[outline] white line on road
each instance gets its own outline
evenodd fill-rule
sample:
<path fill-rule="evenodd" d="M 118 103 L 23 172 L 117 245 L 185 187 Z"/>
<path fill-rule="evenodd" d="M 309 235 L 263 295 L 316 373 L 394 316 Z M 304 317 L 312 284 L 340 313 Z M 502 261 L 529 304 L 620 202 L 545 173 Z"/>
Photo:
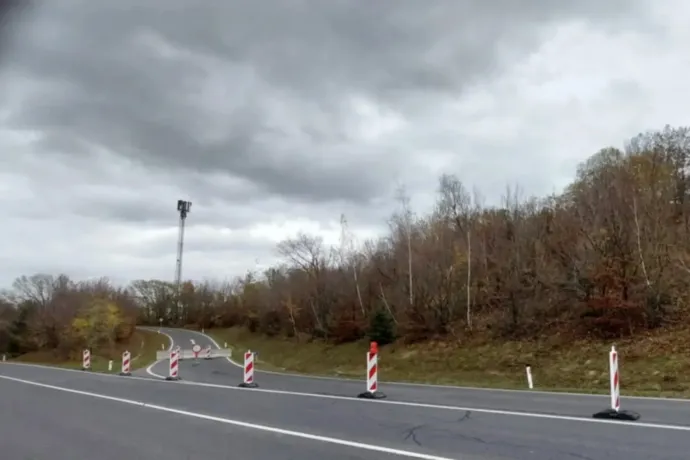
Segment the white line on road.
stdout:
<path fill-rule="evenodd" d="M 377 404 L 438 410 L 471 412 L 490 415 L 509 416 L 573 422 L 606 424 L 623 427 L 633 427 L 690 432 L 690 426 L 637 422 L 630 422 L 588 418 L 581 416 L 573 416 L 482 408 L 432 404 L 402 401 L 360 399 L 355 397 L 287 391 L 261 388 L 247 389 L 235 386 L 189 381 L 179 381 L 172 383 L 165 381 L 161 375 L 154 379 L 133 376 L 127 377 L 127 381 L 136 380 L 144 382 L 172 385 L 194 386 L 227 390 L 263 393 L 281 395 L 345 401 L 354 403 Z M 3 363 L 0 367 L 5 365 L 14 366 L 23 366 L 47 369 L 66 372 L 75 372 L 85 377 L 122 378 L 116 375 L 102 373 L 84 373 L 80 370 L 50 367 L 32 364 L 14 363 Z M 14 378 L 0 375 L 0 378 Z"/>
<path fill-rule="evenodd" d="M 152 371 L 153 367 L 157 365 L 160 361 L 161 362 L 165 360 L 158 360 L 149 365 L 145 370 L 145 372 L 157 378 L 162 378 L 157 374 L 156 374 Z M 169 342 L 169 346 L 166 351 L 168 351 L 172 350 L 173 344 L 173 338 L 169 335 L 159 330 L 159 333 L 167 337 Z"/>
<path fill-rule="evenodd" d="M 447 457 L 437 456 L 353 441 L 285 429 L 214 416 L 147 403 L 135 400 L 114 397 L 97 393 L 84 391 L 5 376 L 0 376 L 3 379 L 44 388 L 121 403 L 184 416 L 230 425 L 286 436 L 290 436 L 317 442 L 321 442 L 392 455 L 423 460 L 458 460 Z"/>

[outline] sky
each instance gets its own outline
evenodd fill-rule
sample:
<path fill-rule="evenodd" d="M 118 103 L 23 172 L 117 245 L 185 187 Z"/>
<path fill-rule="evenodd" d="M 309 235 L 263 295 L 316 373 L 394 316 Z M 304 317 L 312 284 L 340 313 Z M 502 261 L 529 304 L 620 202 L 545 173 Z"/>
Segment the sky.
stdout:
<path fill-rule="evenodd" d="M 106 276 L 118 284 L 137 279 L 174 279 L 179 198 L 193 202 L 186 229 L 183 278 L 224 280 L 277 263 L 276 243 L 302 232 L 322 236 L 327 244 L 339 245 L 341 212 L 345 214 L 356 243 L 386 233 L 388 219 L 398 206 L 395 190 L 404 185 L 414 212 L 423 215 L 434 205 L 440 174 L 456 174 L 468 188 L 479 190 L 487 205 L 500 204 L 507 185 L 519 185 L 524 196 L 556 193 L 572 180 L 577 164 L 605 146 L 619 146 L 641 131 L 689 124 L 690 31 L 683 18 L 690 17 L 690 3 L 677 0 L 484 1 L 448 0 L 249 0 L 217 1 L 180 0 L 40 1 L 16 15 L 3 36 L 0 76 L 0 195 L 4 223 L 0 229 L 0 288 L 22 274 L 65 273 L 78 279 Z"/>

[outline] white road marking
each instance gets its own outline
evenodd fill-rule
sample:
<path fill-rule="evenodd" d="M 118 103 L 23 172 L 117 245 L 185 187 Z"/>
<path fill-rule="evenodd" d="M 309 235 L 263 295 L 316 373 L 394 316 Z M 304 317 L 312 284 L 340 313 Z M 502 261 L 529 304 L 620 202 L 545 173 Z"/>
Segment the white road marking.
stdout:
<path fill-rule="evenodd" d="M 161 362 L 165 360 L 158 360 L 153 363 L 146 368 L 145 372 L 157 378 L 166 378 L 160 376 L 152 371 L 153 367 L 157 365 L 160 361 Z M 172 350 L 173 344 L 173 338 L 169 335 L 159 330 L 159 333 L 167 337 L 169 342 L 169 346 L 166 351 L 168 351 Z"/>
<path fill-rule="evenodd" d="M 611 397 L 607 394 L 598 394 L 571 392 L 512 389 L 492 388 L 473 387 L 405 382 L 386 381 L 380 380 L 380 384 L 396 386 L 405 386 L 412 387 L 454 389 L 483 392 L 506 393 L 518 393 L 528 395 L 546 395 L 555 396 L 564 395 L 568 396 L 589 397 L 599 399 L 607 399 Z M 303 374 L 284 372 L 269 371 L 256 369 L 254 373 L 261 374 L 269 374 L 287 376 L 319 380 L 325 380 L 351 382 L 355 382 L 359 379 L 340 377 L 318 376 Z M 657 397 L 625 395 L 625 400 L 641 400 L 664 401 L 690 403 L 690 399 L 683 398 Z M 188 332 L 201 335 L 208 339 L 213 345 L 220 349 L 220 346 L 212 337 L 198 331 L 190 330 L 184 330 Z M 225 358 L 232 364 L 242 369 L 242 365 L 233 361 L 229 358 Z"/>
<path fill-rule="evenodd" d="M 510 416 L 541 419 L 588 423 L 608 424 L 625 427 L 637 427 L 690 432 L 690 426 L 639 422 L 629 422 L 589 418 L 581 416 L 572 416 L 493 409 L 432 404 L 401 401 L 360 399 L 355 397 L 295 392 L 290 391 L 258 388 L 248 389 L 232 386 L 200 382 L 186 381 L 179 381 L 172 383 L 165 381 L 164 377 L 154 374 L 156 379 L 135 376 L 127 377 L 128 381 L 135 380 L 170 385 L 183 385 L 239 391 L 253 392 L 322 399 L 326 399 L 368 404 L 381 404 L 406 407 L 411 407 L 438 410 L 470 412 L 492 415 Z M 117 375 L 102 373 L 84 373 L 80 370 L 52 367 L 32 364 L 16 363 L 3 363 L 0 368 L 5 365 L 34 367 L 66 372 L 75 372 L 85 377 L 121 378 Z M 15 378 L 0 375 L 0 378 L 16 379 Z"/>
<path fill-rule="evenodd" d="M 392 455 L 423 460 L 458 460 L 450 458 L 420 453 L 337 438 L 311 434 L 306 432 L 296 431 L 214 416 L 147 403 L 142 401 L 114 397 L 97 393 L 84 391 L 5 376 L 0 376 L 0 378 L 29 385 L 85 396 L 131 405 L 158 411 L 180 415 L 245 428 L 286 436 L 290 436 L 313 441 L 338 445 L 358 449 L 377 452 Z"/>

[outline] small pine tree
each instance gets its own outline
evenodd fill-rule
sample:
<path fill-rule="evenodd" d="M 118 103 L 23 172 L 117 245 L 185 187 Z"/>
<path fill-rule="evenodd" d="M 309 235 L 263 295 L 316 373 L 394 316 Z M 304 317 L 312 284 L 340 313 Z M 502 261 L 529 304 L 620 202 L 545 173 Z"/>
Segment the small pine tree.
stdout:
<path fill-rule="evenodd" d="M 368 334 L 370 340 L 377 342 L 379 345 L 383 346 L 391 343 L 395 340 L 396 336 L 395 324 L 391 315 L 385 309 L 377 309 L 371 317 Z"/>

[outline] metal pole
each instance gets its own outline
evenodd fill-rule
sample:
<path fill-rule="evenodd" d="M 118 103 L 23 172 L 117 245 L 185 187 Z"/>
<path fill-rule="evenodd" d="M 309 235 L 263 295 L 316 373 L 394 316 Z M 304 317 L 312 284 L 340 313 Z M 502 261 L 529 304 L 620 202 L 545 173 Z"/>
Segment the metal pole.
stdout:
<path fill-rule="evenodd" d="M 177 254 L 176 263 L 175 280 L 175 284 L 178 295 L 179 293 L 181 280 L 182 268 L 182 263 L 184 240 L 184 232 L 185 218 L 181 213 L 179 221 L 178 231 Z"/>
<path fill-rule="evenodd" d="M 184 234 L 186 218 L 192 203 L 188 201 L 178 200 L 177 205 L 177 209 L 180 213 L 178 237 L 176 269 L 175 276 L 175 286 L 177 297 L 178 314 L 181 306 L 179 301 L 181 290 L 182 265 L 184 241 Z"/>

